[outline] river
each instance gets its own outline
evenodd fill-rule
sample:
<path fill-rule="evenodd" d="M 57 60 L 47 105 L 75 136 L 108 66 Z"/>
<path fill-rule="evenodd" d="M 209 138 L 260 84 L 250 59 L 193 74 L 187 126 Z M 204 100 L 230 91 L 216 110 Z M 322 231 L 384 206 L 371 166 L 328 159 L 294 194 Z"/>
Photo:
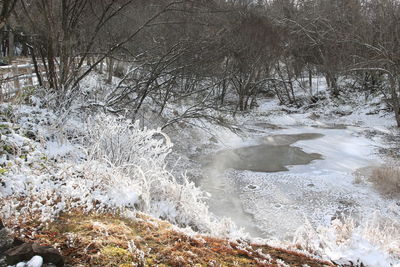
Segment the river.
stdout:
<path fill-rule="evenodd" d="M 265 135 L 259 134 L 251 138 L 207 157 L 203 162 L 203 177 L 199 185 L 212 196 L 209 201 L 211 211 L 219 217 L 230 217 L 238 226 L 242 227 L 254 237 L 271 238 L 290 240 L 298 229 L 308 223 L 314 226 L 329 224 L 333 220 L 342 216 L 362 217 L 378 210 L 385 212 L 388 204 L 370 185 L 355 183 L 354 172 L 360 168 L 381 163 L 379 157 L 375 152 L 375 143 L 362 135 L 363 128 L 345 126 L 325 128 L 298 126 L 276 130 L 271 134 Z M 258 127 L 258 132 L 262 132 L 262 128 Z"/>

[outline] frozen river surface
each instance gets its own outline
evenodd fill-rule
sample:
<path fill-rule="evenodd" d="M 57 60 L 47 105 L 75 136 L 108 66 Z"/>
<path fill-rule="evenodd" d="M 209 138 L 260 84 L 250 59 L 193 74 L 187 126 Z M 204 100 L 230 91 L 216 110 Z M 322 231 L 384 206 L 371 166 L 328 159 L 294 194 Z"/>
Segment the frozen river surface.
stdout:
<path fill-rule="evenodd" d="M 201 183 L 202 188 L 211 194 L 210 208 L 218 216 L 232 218 L 239 226 L 244 227 L 253 237 L 274 238 L 290 240 L 298 229 L 309 222 L 312 226 L 329 225 L 332 220 L 345 216 L 356 218 L 365 218 L 377 211 L 391 217 L 398 217 L 399 208 L 393 200 L 386 199 L 377 193 L 369 183 L 356 183 L 354 172 L 360 168 L 380 164 L 379 156 L 375 154 L 376 144 L 361 134 L 362 128 L 352 127 L 322 128 L 301 126 L 282 129 L 268 135 L 259 134 L 250 140 L 239 143 L 210 157 L 204 168 L 204 177 Z"/>

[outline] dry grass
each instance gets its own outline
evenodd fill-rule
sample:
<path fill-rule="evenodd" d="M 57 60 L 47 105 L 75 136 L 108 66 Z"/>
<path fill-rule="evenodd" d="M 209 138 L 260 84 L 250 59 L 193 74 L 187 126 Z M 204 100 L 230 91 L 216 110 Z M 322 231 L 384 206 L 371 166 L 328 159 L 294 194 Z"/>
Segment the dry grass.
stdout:
<path fill-rule="evenodd" d="M 369 179 L 374 185 L 378 191 L 386 195 L 398 197 L 400 196 L 400 167 L 396 166 L 384 165 L 385 166 L 376 167 L 373 169 Z"/>
<path fill-rule="evenodd" d="M 39 230 L 35 224 L 24 225 L 24 230 L 25 239 L 50 245 L 57 246 L 65 257 L 66 263 L 72 266 L 214 266 L 279 266 L 279 262 L 283 261 L 290 266 L 333 266 L 332 264 L 311 258 L 305 255 L 287 250 L 275 248 L 265 245 L 257 245 L 239 241 L 235 242 L 227 240 L 198 235 L 190 236 L 176 230 L 168 223 L 154 219 L 142 214 L 138 214 L 136 219 L 129 220 L 111 215 L 86 215 L 75 213 L 61 216 L 58 220 Z"/>
<path fill-rule="evenodd" d="M 396 219 L 392 219 L 378 213 L 373 214 L 375 215 L 356 220 L 348 215 L 342 218 L 333 220 L 330 225 L 315 228 L 309 223 L 305 224 L 303 228 L 298 230 L 296 234 L 293 246 L 298 249 L 308 251 L 313 254 L 325 257 L 331 257 L 332 261 L 339 260 L 345 260 L 349 262 L 349 266 L 375 266 L 370 263 L 366 262 L 372 259 L 369 255 L 373 254 L 377 255 L 381 254 L 385 254 L 391 258 L 396 263 L 400 258 L 400 223 Z M 350 262 L 358 262 L 364 262 L 365 265 L 351 265 Z"/>

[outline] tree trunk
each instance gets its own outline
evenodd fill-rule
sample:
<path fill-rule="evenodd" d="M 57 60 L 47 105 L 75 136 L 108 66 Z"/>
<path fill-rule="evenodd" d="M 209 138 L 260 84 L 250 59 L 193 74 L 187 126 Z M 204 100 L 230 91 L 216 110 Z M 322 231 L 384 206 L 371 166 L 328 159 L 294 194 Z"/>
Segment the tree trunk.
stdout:
<path fill-rule="evenodd" d="M 34 67 L 34 68 L 38 82 L 39 86 L 42 87 L 43 85 L 42 77 L 39 66 L 38 65 L 34 48 L 31 46 L 27 45 L 30 51 L 32 60 Z"/>
<path fill-rule="evenodd" d="M 114 63 L 114 59 L 113 61 L 112 57 L 109 57 L 108 60 L 108 65 L 107 63 L 108 70 L 108 74 L 107 83 L 110 84 L 111 84 L 113 75 Z"/>
<path fill-rule="evenodd" d="M 227 89 L 227 83 L 226 79 L 223 79 L 222 86 L 222 91 L 220 97 L 220 104 L 223 105 L 224 103 L 226 93 Z"/>
<path fill-rule="evenodd" d="M 391 76 L 390 79 L 390 87 L 391 95 L 392 105 L 395 115 L 396 122 L 398 127 L 400 127 L 400 105 L 398 93 L 398 89 L 400 89 L 400 85 L 397 84 L 396 79 L 395 77 Z"/>
<path fill-rule="evenodd" d="M 9 40 L 8 47 L 9 48 L 8 53 L 9 62 L 11 65 L 11 63 L 13 59 L 15 54 L 14 47 L 15 46 L 14 41 L 14 34 L 10 25 L 7 26 L 8 30 L 8 42 Z"/>
<path fill-rule="evenodd" d="M 244 97 L 242 91 L 239 95 L 239 99 L 238 106 L 240 111 L 244 111 Z"/>
<path fill-rule="evenodd" d="M 339 89 L 337 83 L 337 77 L 336 77 L 331 73 L 326 73 L 326 76 L 325 76 L 328 87 L 330 89 L 332 97 L 333 96 L 338 96 L 339 94 Z"/>

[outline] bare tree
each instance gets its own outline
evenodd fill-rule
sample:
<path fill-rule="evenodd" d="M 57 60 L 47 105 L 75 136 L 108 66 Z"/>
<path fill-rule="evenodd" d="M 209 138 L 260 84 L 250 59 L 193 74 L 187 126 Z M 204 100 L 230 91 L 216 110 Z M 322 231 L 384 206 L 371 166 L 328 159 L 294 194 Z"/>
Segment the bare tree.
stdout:
<path fill-rule="evenodd" d="M 382 77 L 387 81 L 387 85 L 382 92 L 394 113 L 397 124 L 400 128 L 400 49 L 400 26 L 398 22 L 400 19 L 400 2 L 393 0 L 378 0 L 380 1 L 366 2 L 363 6 L 364 24 L 363 30 L 358 31 L 358 33 L 351 36 L 354 44 L 358 49 L 354 50 L 354 59 L 355 63 L 350 68 L 351 71 L 360 71 L 369 73 L 374 77 Z"/>

